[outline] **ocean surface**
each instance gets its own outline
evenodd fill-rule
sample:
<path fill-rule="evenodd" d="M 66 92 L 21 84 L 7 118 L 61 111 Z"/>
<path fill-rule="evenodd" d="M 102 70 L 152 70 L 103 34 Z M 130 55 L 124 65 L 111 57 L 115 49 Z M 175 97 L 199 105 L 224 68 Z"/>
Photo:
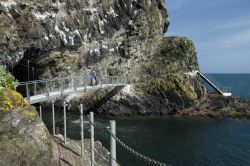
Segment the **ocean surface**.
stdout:
<path fill-rule="evenodd" d="M 95 119 L 97 127 L 95 131 L 95 138 L 101 141 L 106 148 L 109 149 L 109 136 L 106 130 L 110 119 L 116 120 L 117 126 L 117 136 L 130 146 L 142 153 L 154 159 L 164 162 L 173 166 L 250 166 L 250 120 L 240 120 L 234 119 L 220 120 L 208 118 L 185 118 L 163 117 L 147 118 L 143 117 L 123 118 L 97 117 Z M 243 98 L 250 99 L 250 74 L 208 74 L 207 76 L 222 87 L 227 87 L 226 89 L 231 91 L 235 95 Z M 136 158 L 130 153 L 124 150 L 121 146 L 117 144 L 117 158 L 121 166 L 146 166 L 148 164 Z M 80 122 L 78 113 L 67 113 L 68 137 L 80 140 Z M 43 118 L 49 130 L 51 131 L 51 110 L 46 110 L 43 114 Z M 62 114 L 60 111 L 56 111 L 56 126 L 59 126 L 62 130 L 63 126 Z M 89 138 L 89 125 L 85 124 L 85 134 L 86 138 Z"/>
<path fill-rule="evenodd" d="M 235 96 L 238 96 L 246 99 L 250 99 L 250 74 L 205 74 L 206 76 L 220 88 L 226 92 L 228 91 L 232 93 L 234 97 Z M 211 92 L 212 90 L 207 84 L 206 86 L 208 91 Z"/>

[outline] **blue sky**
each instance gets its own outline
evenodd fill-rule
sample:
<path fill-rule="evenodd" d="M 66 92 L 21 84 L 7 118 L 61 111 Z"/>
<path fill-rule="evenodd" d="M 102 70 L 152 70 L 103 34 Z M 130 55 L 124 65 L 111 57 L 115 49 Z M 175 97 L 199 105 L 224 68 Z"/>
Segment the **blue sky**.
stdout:
<path fill-rule="evenodd" d="M 185 36 L 194 41 L 198 55 L 200 67 L 202 72 L 211 73 L 250 73 L 250 0 L 165 0 L 170 19 L 170 25 L 167 34 L 165 35 L 170 36 L 174 35 Z"/>

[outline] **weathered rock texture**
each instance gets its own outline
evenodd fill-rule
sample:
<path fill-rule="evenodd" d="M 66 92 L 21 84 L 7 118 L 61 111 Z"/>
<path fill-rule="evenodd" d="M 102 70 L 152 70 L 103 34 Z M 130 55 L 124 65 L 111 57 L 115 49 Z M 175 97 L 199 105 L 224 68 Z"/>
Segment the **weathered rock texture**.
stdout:
<path fill-rule="evenodd" d="M 10 90 L 5 89 L 1 90 L 0 103 L 1 107 L 0 108 L 0 165 L 10 165 L 14 166 L 25 165 L 58 165 L 58 155 L 55 150 L 57 146 L 53 141 L 46 127 L 41 120 L 37 114 L 36 110 L 32 107 L 27 104 L 22 104 L 25 102 L 20 102 L 21 99 L 16 100 L 16 94 Z M 4 104 L 11 109 L 7 109 L 3 107 L 3 103 Z"/>
<path fill-rule="evenodd" d="M 68 139 L 66 145 L 64 144 L 62 136 L 52 137 L 45 126 L 34 107 L 31 106 L 16 92 L 5 88 L 0 90 L 0 166 L 31 166 L 29 165 L 40 166 L 75 165 L 80 165 L 87 166 L 91 165 L 91 159 L 90 140 L 84 140 L 85 147 L 83 158 L 81 155 L 81 146 L 80 141 L 77 141 Z M 99 141 L 95 141 L 95 148 L 98 153 L 96 156 L 96 165 L 100 165 L 102 166 L 109 165 L 109 157 L 108 152 Z"/>
<path fill-rule="evenodd" d="M 35 79 L 53 78 L 71 74 L 88 73 L 90 67 L 96 67 L 97 74 L 106 75 L 123 75 L 128 77 L 131 83 L 137 83 L 131 87 L 134 92 L 132 96 L 129 92 L 121 98 L 117 95 L 116 97 L 110 99 L 109 105 L 104 104 L 98 110 L 103 113 L 106 110 L 115 110 L 134 114 L 133 110 L 141 113 L 150 111 L 159 114 L 176 111 L 187 107 L 204 93 L 204 87 L 200 80 L 188 78 L 184 73 L 188 71 L 190 66 L 198 66 L 195 48 L 192 42 L 186 38 L 178 37 L 163 37 L 168 27 L 168 15 L 163 0 L 47 0 L 43 1 L 33 0 L 6 0 L 0 2 L 0 26 L 2 35 L 0 41 L 0 63 L 12 66 L 11 61 L 16 61 L 16 66 L 14 72 L 15 76 L 20 80 L 28 80 L 27 75 L 27 60 L 30 60 L 30 73 L 34 72 Z M 33 71 L 31 67 L 35 67 Z M 92 100 L 88 102 L 96 102 Z"/>
<path fill-rule="evenodd" d="M 111 0 L 57 0 L 35 1 L 7 0 L 0 2 L 0 25 L 1 31 L 0 50 L 1 58 L 0 63 L 10 65 L 13 60 L 18 62 L 24 57 L 32 60 L 41 64 L 48 64 L 54 67 L 51 72 L 59 70 L 67 70 L 74 69 L 78 70 L 97 63 L 104 59 L 106 60 L 105 66 L 115 65 L 124 61 L 127 61 L 129 57 L 135 55 L 131 60 L 135 59 L 139 60 L 147 54 L 151 54 L 152 49 L 156 47 L 157 43 L 153 44 L 150 40 L 156 36 L 162 39 L 162 35 L 167 29 L 167 13 L 162 0 L 117 0 L 119 1 Z M 71 49 L 80 49 L 76 52 Z M 70 53 L 64 50 L 74 51 Z"/>
<path fill-rule="evenodd" d="M 242 99 L 238 97 L 225 97 L 215 94 L 210 94 L 205 98 L 200 99 L 202 100 L 197 101 L 189 108 L 180 112 L 175 113 L 176 116 L 203 116 L 207 117 L 207 116 L 211 117 L 220 118 L 250 118 L 250 104 L 249 100 Z"/>

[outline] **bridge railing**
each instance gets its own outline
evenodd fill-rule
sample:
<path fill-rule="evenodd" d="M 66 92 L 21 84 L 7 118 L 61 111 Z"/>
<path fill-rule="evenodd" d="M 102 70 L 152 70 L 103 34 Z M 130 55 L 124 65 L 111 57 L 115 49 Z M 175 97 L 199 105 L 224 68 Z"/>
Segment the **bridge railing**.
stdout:
<path fill-rule="evenodd" d="M 83 90 L 86 91 L 89 86 L 97 86 L 101 88 L 105 85 L 112 85 L 127 84 L 128 80 L 126 77 L 122 76 L 97 76 L 96 79 L 96 84 L 92 84 L 92 80 L 90 76 L 86 75 L 80 75 L 76 76 L 70 76 L 62 78 L 58 78 L 47 80 L 38 80 L 25 82 L 21 82 L 17 85 L 16 90 L 21 93 L 22 93 L 25 98 L 29 101 L 31 96 L 41 95 L 45 95 L 49 97 L 51 93 L 56 92 L 62 94 L 60 95 L 66 94 L 72 91 L 74 91 L 74 92 Z"/>

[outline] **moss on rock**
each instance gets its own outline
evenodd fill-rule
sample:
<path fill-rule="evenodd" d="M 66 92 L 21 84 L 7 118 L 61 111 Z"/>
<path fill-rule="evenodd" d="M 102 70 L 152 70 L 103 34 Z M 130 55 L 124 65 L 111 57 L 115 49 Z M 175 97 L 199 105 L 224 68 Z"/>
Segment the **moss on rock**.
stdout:
<path fill-rule="evenodd" d="M 31 107 L 24 99 L 22 95 L 17 92 L 16 91 L 5 88 L 1 88 L 3 89 L 0 89 L 0 111 L 6 112 L 20 107 L 24 108 L 28 108 Z"/>
<path fill-rule="evenodd" d="M 152 93 L 156 90 L 165 91 L 174 91 L 178 93 L 182 96 L 187 98 L 188 100 L 193 101 L 197 99 L 197 96 L 194 90 L 192 89 L 188 79 L 184 74 L 179 73 L 177 74 L 171 74 L 165 75 L 161 77 L 154 79 L 148 82 L 146 86 L 147 87 L 147 91 L 148 93 Z"/>

